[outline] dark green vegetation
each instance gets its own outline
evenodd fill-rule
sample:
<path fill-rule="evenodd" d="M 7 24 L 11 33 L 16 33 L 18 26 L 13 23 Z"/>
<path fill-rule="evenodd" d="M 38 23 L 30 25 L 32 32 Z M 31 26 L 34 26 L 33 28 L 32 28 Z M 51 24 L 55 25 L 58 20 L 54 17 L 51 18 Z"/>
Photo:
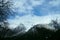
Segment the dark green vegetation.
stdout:
<path fill-rule="evenodd" d="M 60 29 L 59 29 L 56 31 L 47 29 L 43 27 L 39 28 L 41 27 L 38 27 L 38 25 L 36 25 L 33 27 L 29 30 L 27 30 L 29 31 L 23 34 L 20 34 L 16 36 L 10 37 L 5 37 L 7 38 L 4 37 L 7 32 L 10 31 L 10 34 L 14 34 L 15 33 L 11 31 L 11 30 L 3 28 L 2 32 L 1 30 L 0 33 L 0 39 L 3 40 L 59 40 L 60 38 Z M 1 26 L 0 30 L 2 28 Z"/>

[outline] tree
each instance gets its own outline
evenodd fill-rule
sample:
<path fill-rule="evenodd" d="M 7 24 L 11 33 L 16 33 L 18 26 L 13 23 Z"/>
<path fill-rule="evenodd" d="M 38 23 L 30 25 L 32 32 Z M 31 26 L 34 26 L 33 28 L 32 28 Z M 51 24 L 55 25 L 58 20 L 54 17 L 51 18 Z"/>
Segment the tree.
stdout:
<path fill-rule="evenodd" d="M 52 20 L 52 24 L 56 29 L 60 29 L 60 23 L 59 25 L 57 18 L 56 20 Z"/>
<path fill-rule="evenodd" d="M 11 11 L 10 10 L 10 6 L 12 5 L 10 1 L 9 0 L 5 1 L 7 0 L 0 0 L 0 22 L 2 22 L 6 20 L 7 20 L 8 14 L 9 16 Z"/>
<path fill-rule="evenodd" d="M 0 32 L 2 35 L 0 35 L 1 37 L 3 35 L 3 37 L 6 33 L 8 29 L 6 28 L 8 28 L 8 24 L 7 20 L 8 16 L 12 13 L 11 12 L 10 8 L 12 4 L 9 0 L 0 0 L 0 27 L 2 30 L 0 30 L 2 32 Z M 1 28 L 1 27 L 2 27 L 3 28 Z"/>
<path fill-rule="evenodd" d="M 8 25 L 7 19 L 9 16 L 9 14 L 10 16 L 12 11 L 11 8 L 12 4 L 11 0 L 0 0 L 0 23 L 1 27 L 6 27 L 7 29 Z"/>

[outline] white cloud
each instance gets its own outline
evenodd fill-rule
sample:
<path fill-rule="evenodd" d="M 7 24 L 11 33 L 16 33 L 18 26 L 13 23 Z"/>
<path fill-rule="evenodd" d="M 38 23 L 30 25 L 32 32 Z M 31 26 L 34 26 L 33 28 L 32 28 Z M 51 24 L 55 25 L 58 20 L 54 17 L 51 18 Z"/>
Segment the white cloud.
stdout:
<path fill-rule="evenodd" d="M 25 15 L 25 16 L 19 17 L 19 16 L 16 16 L 16 18 L 15 19 L 8 19 L 8 22 L 11 24 L 9 25 L 10 28 L 14 29 L 15 27 L 17 27 L 20 23 L 23 23 L 26 26 L 27 29 L 31 28 L 33 25 L 36 25 L 36 24 L 48 24 L 51 21 L 51 19 L 56 19 L 57 16 L 59 18 L 60 14 L 58 14 L 57 15 L 55 13 L 57 13 L 57 12 L 52 12 L 49 10 L 49 7 L 46 6 L 50 6 L 51 7 L 51 6 L 57 6 L 60 2 L 58 2 L 59 0 L 58 1 L 56 0 L 56 1 L 51 1 L 49 2 L 49 5 L 47 5 L 45 4 L 46 7 L 43 8 L 42 6 L 42 12 L 46 13 L 45 12 L 48 12 L 49 15 L 46 16 L 35 16 L 35 15 L 32 16 L 33 13 L 32 11 L 33 10 L 33 7 L 38 6 L 38 5 L 42 5 L 44 3 L 44 0 L 29 0 L 30 4 L 28 3 L 28 0 L 13 0 L 13 3 L 14 5 L 12 6 L 12 9 L 14 12 L 16 12 L 20 14 L 20 12 L 26 13 L 26 14 L 29 14 L 29 15 Z M 47 10 L 45 11 L 45 10 Z M 57 2 L 56 1 L 57 1 Z"/>
<path fill-rule="evenodd" d="M 21 12 L 25 14 L 28 14 L 32 13 L 33 7 L 40 5 L 45 5 L 47 7 L 42 8 L 42 11 L 46 11 L 44 10 L 50 11 L 49 8 L 51 8 L 53 6 L 59 6 L 60 4 L 60 0 L 53 0 L 48 3 L 45 1 L 47 0 L 9 0 L 13 2 L 13 6 L 12 4 L 11 9 L 15 12 L 19 13 L 20 15 Z M 47 3 L 47 4 L 43 4 L 46 3 Z M 30 4 L 29 5 L 29 3 L 30 3 Z M 49 7 L 48 8 L 48 6 L 49 6 Z"/>
<path fill-rule="evenodd" d="M 44 1 L 45 0 L 30 0 L 30 1 L 32 5 L 33 6 L 42 5 Z"/>
<path fill-rule="evenodd" d="M 34 6 L 41 5 L 43 4 L 44 0 L 28 0 L 30 1 L 27 0 L 13 0 L 13 2 L 12 0 L 13 4 L 11 8 L 14 12 L 16 12 L 20 13 L 21 12 L 29 14 L 31 12 L 32 12 Z M 29 3 L 30 2 L 30 5 Z"/>
<path fill-rule="evenodd" d="M 32 27 L 34 26 L 32 25 L 41 24 L 46 24 L 51 23 L 49 22 L 53 19 L 57 19 L 55 18 L 60 16 L 58 13 L 57 15 L 53 15 L 41 16 L 36 16 L 28 15 L 21 17 L 19 17 L 19 16 L 14 19 L 8 19 L 9 25 L 10 23 L 9 27 L 12 29 L 16 28 L 20 23 L 24 24 L 27 29 L 27 30 L 31 28 Z"/>
<path fill-rule="evenodd" d="M 11 7 L 14 12 L 21 14 L 23 13 L 24 14 L 33 14 L 33 11 L 31 10 L 33 10 L 35 6 L 42 5 L 45 7 L 40 7 L 42 8 L 38 10 L 42 11 L 42 13 L 45 12 L 48 14 L 48 12 L 53 12 L 51 10 L 51 8 L 54 6 L 59 6 L 60 2 L 60 0 L 53 0 L 46 4 L 45 5 L 46 1 L 47 0 L 13 0 L 12 3 L 13 1 L 13 6 Z M 51 14 L 52 13 L 50 13 L 50 14 Z"/>
<path fill-rule="evenodd" d="M 49 4 L 52 6 L 59 6 L 60 4 L 60 0 L 52 0 L 54 1 L 50 1 Z"/>

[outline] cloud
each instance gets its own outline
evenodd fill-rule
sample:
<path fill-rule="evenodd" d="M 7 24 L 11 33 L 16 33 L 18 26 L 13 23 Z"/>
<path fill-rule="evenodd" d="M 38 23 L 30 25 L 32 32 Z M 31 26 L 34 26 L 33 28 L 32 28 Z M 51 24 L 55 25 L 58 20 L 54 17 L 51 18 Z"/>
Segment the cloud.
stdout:
<path fill-rule="evenodd" d="M 30 0 L 32 6 L 42 5 L 44 2 L 44 0 Z"/>
<path fill-rule="evenodd" d="M 13 0 L 13 6 L 11 8 L 14 12 L 16 12 L 17 14 L 27 14 L 21 17 L 20 16 L 16 15 L 16 17 L 14 19 L 8 19 L 8 21 L 10 25 L 9 26 L 12 29 L 16 28 L 20 23 L 24 24 L 27 29 L 29 29 L 34 26 L 32 26 L 37 24 L 48 24 L 51 21 L 51 19 L 56 19 L 56 18 L 59 18 L 60 19 L 59 16 L 60 16 L 60 13 L 59 10 L 57 9 L 57 7 L 56 7 L 58 5 L 58 8 L 60 3 L 59 0 L 56 0 L 56 1 L 54 0 L 53 1 L 47 2 L 45 0 L 29 0 L 29 1 L 28 0 Z M 44 16 L 36 16 L 36 15 L 34 15 L 34 12 L 37 13 L 38 15 L 40 14 L 40 15 L 42 14 L 42 15 L 44 15 Z M 36 10 L 39 10 L 39 12 L 36 12 Z M 58 10 L 58 11 L 55 11 L 55 10 Z M 53 8 L 54 8 L 54 11 Z M 40 6 L 38 7 L 38 6 Z M 56 2 L 57 1 L 57 2 Z M 55 8 L 54 7 L 55 7 Z M 40 13 L 39 13 L 40 12 Z M 46 15 L 45 15 L 46 14 Z"/>
<path fill-rule="evenodd" d="M 52 6 L 59 6 L 60 4 L 60 0 L 52 0 L 54 1 L 50 1 L 49 4 Z"/>
<path fill-rule="evenodd" d="M 32 11 L 34 6 L 41 5 L 43 4 L 44 0 L 28 0 L 30 1 L 26 0 L 13 0 L 13 2 L 12 0 L 13 4 L 11 8 L 15 13 L 16 11 L 18 15 L 19 12 L 19 14 L 23 13 L 26 14 L 30 14 Z"/>
<path fill-rule="evenodd" d="M 9 27 L 12 29 L 16 28 L 20 23 L 24 24 L 27 30 L 34 26 L 34 25 L 39 24 L 46 24 L 50 23 L 53 18 L 53 20 L 57 18 L 55 17 L 59 17 L 60 15 L 58 14 L 53 15 L 55 14 L 51 15 L 43 16 L 37 16 L 33 15 L 35 16 L 30 15 L 26 15 L 22 17 L 16 16 L 16 18 L 11 20 L 12 19 L 8 19 L 9 25 L 10 23 Z"/>
<path fill-rule="evenodd" d="M 53 0 L 51 1 L 46 4 L 45 4 L 47 9 L 51 12 L 56 12 L 60 11 L 60 0 Z"/>
<path fill-rule="evenodd" d="M 46 15 L 44 14 L 49 14 L 49 12 L 56 12 L 60 12 L 59 9 L 60 11 L 59 7 L 60 9 L 59 4 L 60 4 L 59 0 L 54 0 L 47 2 L 49 1 L 43 0 L 12 0 L 13 4 L 11 8 L 12 10 L 13 11 L 17 13 L 15 14 L 24 14 L 25 15 L 34 14 L 34 11 L 36 14 L 36 10 L 39 10 L 40 13 L 38 14 L 37 12 L 38 16 L 40 14 Z M 55 5 L 55 6 L 54 7 L 54 5 Z M 50 13 L 50 14 L 51 14 L 52 13 Z"/>

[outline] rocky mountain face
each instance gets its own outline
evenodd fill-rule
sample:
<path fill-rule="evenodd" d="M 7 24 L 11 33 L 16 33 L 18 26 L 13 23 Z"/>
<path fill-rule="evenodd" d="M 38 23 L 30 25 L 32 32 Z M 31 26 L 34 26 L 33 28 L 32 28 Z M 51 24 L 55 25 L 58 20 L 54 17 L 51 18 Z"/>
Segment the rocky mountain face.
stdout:
<path fill-rule="evenodd" d="M 17 25 L 19 26 L 15 28 L 14 31 L 17 32 L 25 31 L 26 29 L 24 25 L 25 24 L 19 24 L 21 25 Z"/>
<path fill-rule="evenodd" d="M 26 34 L 25 32 L 25 36 L 24 34 L 21 39 L 24 40 L 24 39 L 27 40 L 48 40 L 48 38 L 52 37 L 53 34 L 54 36 L 55 31 L 47 29 L 43 27 L 37 27 L 40 25 L 36 25 L 30 29 Z"/>
<path fill-rule="evenodd" d="M 15 28 L 14 30 L 8 29 L 8 28 L 5 28 L 0 25 L 0 38 L 6 38 L 9 37 L 10 38 L 10 37 L 14 37 L 19 35 L 21 36 L 23 34 L 25 33 L 25 30 L 26 29 L 25 26 L 23 24 L 18 25 L 18 27 Z M 21 34 L 21 35 L 20 34 Z"/>
<path fill-rule="evenodd" d="M 22 34 L 20 35 L 24 34 L 26 29 L 24 25 L 22 24 L 18 25 L 18 27 L 17 27 L 13 30 L 10 29 L 4 26 L 7 26 L 2 23 L 0 23 L 0 38 L 3 38 L 12 37 Z"/>

